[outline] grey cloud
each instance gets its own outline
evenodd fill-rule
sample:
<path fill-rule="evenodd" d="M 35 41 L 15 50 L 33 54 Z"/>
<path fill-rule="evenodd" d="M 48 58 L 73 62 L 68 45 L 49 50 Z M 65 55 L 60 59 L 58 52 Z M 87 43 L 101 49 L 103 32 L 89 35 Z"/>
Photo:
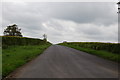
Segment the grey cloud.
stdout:
<path fill-rule="evenodd" d="M 78 3 L 49 3 L 47 4 L 49 8 L 50 13 L 49 11 L 48 14 L 48 15 L 53 17 L 56 18 L 66 20 L 70 20 L 74 21 L 78 23 L 96 23 L 100 24 L 109 25 L 117 22 L 117 15 L 115 9 L 115 7 L 116 3 L 91 3 L 93 2 L 87 3 L 80 2 Z"/>
<path fill-rule="evenodd" d="M 81 30 L 83 34 L 94 35 L 102 35 L 102 31 L 97 27 L 92 25 L 85 25 L 87 26 L 78 25 L 82 27 L 78 27 L 76 30 L 77 32 L 81 32 Z M 100 27 L 100 26 L 99 25 L 99 27 Z"/>
<path fill-rule="evenodd" d="M 48 2 L 50 3 L 46 2 L 48 3 L 32 3 L 27 5 L 34 9 L 30 11 L 34 12 L 38 14 L 41 13 L 39 14 L 43 13 L 48 19 L 51 18 L 55 18 L 59 19 L 68 20 L 74 21 L 78 23 L 95 23 L 99 25 L 110 25 L 115 23 L 119 20 L 117 20 L 116 8 L 117 10 L 116 5 L 116 3 L 110 3 L 112 2 L 107 3 L 103 2 L 96 3 L 98 2 L 71 2 L 73 3 L 69 2 L 68 3 L 62 2 L 53 2 L 55 3 Z"/>
<path fill-rule="evenodd" d="M 116 38 L 117 32 L 117 25 L 113 25 L 116 24 L 117 24 L 117 19 L 116 6 L 115 8 L 116 3 L 82 3 L 84 2 L 76 3 L 61 3 L 63 2 L 57 3 L 53 2 L 53 3 L 29 3 L 30 2 L 22 4 L 12 3 L 4 3 L 3 6 L 3 12 L 2 10 L 3 16 L 3 30 L 8 24 L 12 24 L 14 23 L 18 24 L 19 27 L 22 28 L 22 32 L 24 36 L 42 38 L 42 36 L 44 33 L 48 35 L 48 40 L 54 43 L 57 43 L 65 40 L 68 41 L 103 41 L 104 38 L 104 41 L 117 41 L 117 36 Z M 114 29 L 115 26 L 115 31 Z M 109 30 L 110 32 L 107 31 Z"/>

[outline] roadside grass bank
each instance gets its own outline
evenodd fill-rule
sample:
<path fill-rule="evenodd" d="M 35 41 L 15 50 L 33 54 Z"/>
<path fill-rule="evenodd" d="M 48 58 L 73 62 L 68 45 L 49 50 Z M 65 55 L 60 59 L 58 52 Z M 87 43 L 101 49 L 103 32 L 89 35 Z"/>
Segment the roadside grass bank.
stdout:
<path fill-rule="evenodd" d="M 0 80 L 2 77 L 2 50 L 0 46 Z"/>
<path fill-rule="evenodd" d="M 118 54 L 110 52 L 103 50 L 96 50 L 89 48 L 85 48 L 78 46 L 75 45 L 71 43 L 72 44 L 63 43 L 58 44 L 61 45 L 69 47 L 82 51 L 95 55 L 105 59 L 110 60 L 116 62 L 120 62 L 120 54 Z"/>
<path fill-rule="evenodd" d="M 21 66 L 31 60 L 39 55 L 47 48 L 52 44 L 45 44 L 43 45 L 32 45 L 18 46 L 19 45 L 14 46 L 10 46 L 2 50 L 2 76 L 3 78 L 13 71 L 17 68 Z"/>

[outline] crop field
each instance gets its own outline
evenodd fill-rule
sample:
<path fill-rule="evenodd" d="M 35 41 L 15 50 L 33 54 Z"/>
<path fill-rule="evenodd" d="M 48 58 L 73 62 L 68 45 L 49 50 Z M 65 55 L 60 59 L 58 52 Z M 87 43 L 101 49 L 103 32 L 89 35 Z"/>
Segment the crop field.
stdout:
<path fill-rule="evenodd" d="M 6 36 L 2 37 L 2 47 L 3 45 L 2 54 L 2 77 L 5 77 L 6 76 L 13 71 L 24 64 L 31 60 L 42 53 L 43 51 L 51 45 L 51 43 L 47 42 L 43 41 L 45 40 L 31 38 L 15 37 L 4 37 Z"/>
<path fill-rule="evenodd" d="M 119 48 L 120 44 L 116 43 L 107 43 L 93 42 L 66 42 L 58 44 L 61 45 L 69 47 L 82 51 L 95 55 L 103 58 L 106 59 L 117 62 L 120 62 L 120 57 L 119 59 L 120 55 L 120 51 Z"/>

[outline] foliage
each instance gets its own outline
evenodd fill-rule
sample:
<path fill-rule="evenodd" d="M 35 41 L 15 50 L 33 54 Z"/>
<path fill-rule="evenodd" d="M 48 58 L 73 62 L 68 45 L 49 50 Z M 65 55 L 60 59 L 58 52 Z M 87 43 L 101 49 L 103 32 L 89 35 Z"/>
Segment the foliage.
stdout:
<path fill-rule="evenodd" d="M 43 35 L 44 39 L 43 39 L 46 43 L 47 41 L 47 35 L 45 34 Z"/>
<path fill-rule="evenodd" d="M 22 30 L 18 28 L 16 24 L 12 24 L 14 25 L 7 26 L 7 27 L 4 31 L 4 36 L 17 36 L 22 37 L 22 35 L 20 31 Z"/>
<path fill-rule="evenodd" d="M 69 44 L 62 43 L 59 45 L 62 45 L 76 49 L 82 51 L 95 55 L 103 58 L 106 59 L 117 62 L 120 62 L 120 57 L 119 59 L 120 55 L 120 54 L 114 54 L 110 52 L 101 50 L 96 50 L 89 48 L 85 48 L 74 45 L 74 43 L 72 44 L 73 43 Z"/>
<path fill-rule="evenodd" d="M 6 76 L 11 72 L 20 66 L 26 63 L 31 60 L 35 57 L 40 54 L 47 48 L 52 44 L 49 42 L 45 42 L 44 40 L 32 38 L 21 37 L 11 36 L 0 36 L 1 39 L 2 37 L 2 59 L 3 57 L 2 62 L 3 62 L 2 67 L 2 73 L 3 71 L 2 76 L 4 77 Z"/>
<path fill-rule="evenodd" d="M 8 46 L 17 45 L 22 45 L 20 46 L 29 45 L 39 45 L 48 44 L 52 44 L 48 42 L 46 43 L 44 40 L 32 38 L 20 37 L 6 36 L 1 36 L 2 38 L 2 48 L 7 48 Z"/>
<path fill-rule="evenodd" d="M 120 43 L 108 43 L 94 42 L 67 42 L 65 43 L 60 43 L 63 44 L 72 45 L 84 48 L 88 48 L 96 50 L 102 50 L 106 51 L 117 54 L 120 54 L 120 49 L 119 51 L 120 45 Z"/>

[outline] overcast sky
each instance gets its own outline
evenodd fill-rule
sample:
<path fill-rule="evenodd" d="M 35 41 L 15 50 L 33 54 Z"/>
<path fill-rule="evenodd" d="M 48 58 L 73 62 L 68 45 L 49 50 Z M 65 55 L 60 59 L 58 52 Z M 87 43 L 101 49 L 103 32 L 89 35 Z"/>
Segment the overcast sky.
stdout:
<path fill-rule="evenodd" d="M 116 2 L 22 2 L 18 3 L 14 2 L 4 2 L 2 5 L 2 30 L 3 31 L 7 25 L 14 24 L 14 23 L 18 25 L 18 27 L 22 29 L 22 33 L 24 37 L 43 38 L 42 36 L 43 34 L 47 34 L 48 38 L 49 41 L 53 43 L 57 43 L 65 41 L 78 41 L 76 42 L 85 41 L 106 42 L 117 42 L 118 40 L 118 18 Z"/>

